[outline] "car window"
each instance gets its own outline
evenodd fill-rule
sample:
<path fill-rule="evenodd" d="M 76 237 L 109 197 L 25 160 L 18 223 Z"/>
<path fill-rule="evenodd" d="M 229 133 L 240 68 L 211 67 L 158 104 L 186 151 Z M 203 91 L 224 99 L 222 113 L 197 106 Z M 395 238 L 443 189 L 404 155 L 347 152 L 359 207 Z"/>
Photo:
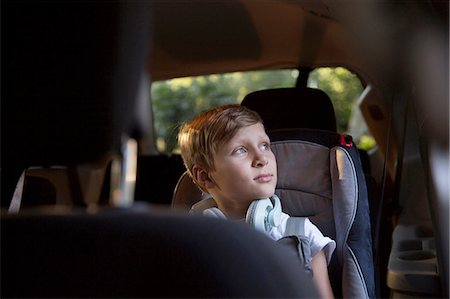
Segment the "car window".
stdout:
<path fill-rule="evenodd" d="M 366 150 L 375 147 L 375 140 L 370 133 L 358 106 L 360 97 L 363 92 L 364 88 L 358 76 L 347 69 L 342 67 L 321 67 L 312 71 L 309 75 L 307 86 L 313 88 L 317 88 L 324 91 L 331 98 L 335 110 L 337 125 L 337 131 L 340 133 L 347 133 L 353 136 L 359 148 Z"/>
<path fill-rule="evenodd" d="M 153 82 L 151 87 L 152 107 L 153 112 L 155 144 L 159 152 L 169 154 L 178 152 L 176 137 L 179 125 L 183 122 L 192 118 L 199 113 L 219 105 L 225 104 L 240 103 L 247 94 L 253 91 L 272 88 L 289 87 L 295 86 L 299 70 L 291 69 L 286 70 L 239 72 L 202 76 L 178 78 Z M 338 122 L 338 133 L 348 132 L 353 135 L 351 131 L 358 127 L 357 144 L 366 149 L 374 146 L 374 142 L 368 131 L 362 118 L 354 108 L 358 98 L 363 91 L 363 87 L 358 77 L 346 69 L 341 67 L 335 68 L 317 68 L 310 73 L 308 87 L 318 88 L 326 92 L 330 97 L 335 108 Z"/>

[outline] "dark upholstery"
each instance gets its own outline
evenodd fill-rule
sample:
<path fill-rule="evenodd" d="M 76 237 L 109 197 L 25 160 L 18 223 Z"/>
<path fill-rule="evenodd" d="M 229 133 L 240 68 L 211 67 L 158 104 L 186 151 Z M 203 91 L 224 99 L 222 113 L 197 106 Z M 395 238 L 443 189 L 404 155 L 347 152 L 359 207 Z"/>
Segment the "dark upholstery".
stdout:
<path fill-rule="evenodd" d="M 2 207 L 7 206 L 21 172 L 29 166 L 72 165 L 96 160 L 120 146 L 120 136 L 132 122 L 136 95 L 148 53 L 149 29 L 148 11 L 145 2 L 111 1 L 8 1 L 2 4 L 2 56 L 2 101 L 1 134 L 2 138 L 1 177 L 1 197 Z"/>
<path fill-rule="evenodd" d="M 95 214 L 54 212 L 26 213 L 20 216 L 1 216 L 2 249 L 1 254 L 2 275 L 1 280 L 1 298 L 15 297 L 26 298 L 34 297 L 49 298 L 87 297 L 92 298 L 148 298 L 152 297 L 231 298 L 309 298 L 316 297 L 309 277 L 299 270 L 295 253 L 279 246 L 266 237 L 241 224 L 202 217 L 159 215 L 146 208 L 139 210 L 117 210 L 105 211 Z"/>
<path fill-rule="evenodd" d="M 182 159 L 180 155 L 173 155 L 169 156 L 165 155 L 147 155 L 139 157 L 138 162 L 138 169 L 135 194 L 135 200 L 151 203 L 170 205 L 173 192 L 178 180 L 185 170 Z"/>
<path fill-rule="evenodd" d="M 277 89 L 271 89 L 256 91 L 249 94 L 244 98 L 241 104 L 259 113 L 263 120 L 267 130 L 294 128 L 305 128 L 326 130 L 336 132 L 336 119 L 334 109 L 330 98 L 321 90 L 310 88 L 281 88 Z"/>

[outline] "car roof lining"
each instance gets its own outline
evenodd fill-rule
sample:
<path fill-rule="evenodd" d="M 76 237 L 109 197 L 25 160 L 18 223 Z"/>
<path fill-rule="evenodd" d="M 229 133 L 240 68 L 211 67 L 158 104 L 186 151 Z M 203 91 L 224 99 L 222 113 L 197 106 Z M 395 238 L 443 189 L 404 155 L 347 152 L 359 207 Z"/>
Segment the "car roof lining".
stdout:
<path fill-rule="evenodd" d="M 350 60 L 354 65 L 347 67 L 357 69 L 361 61 L 352 49 L 346 30 L 329 15 L 330 9 L 321 2 L 313 3 L 306 1 L 276 1 L 270 0 L 256 1 L 246 0 L 224 1 L 198 1 L 158 1 L 152 2 L 154 38 L 151 43 L 149 71 L 153 80 L 160 80 L 180 77 L 239 71 L 245 71 L 265 69 L 296 68 L 300 66 L 341 65 L 346 66 Z"/>
<path fill-rule="evenodd" d="M 181 1 L 172 3 L 169 7 L 157 1 L 153 7 L 154 41 L 163 50 L 176 60 L 184 62 L 208 62 L 220 59 L 227 60 L 227 58 L 236 59 L 258 59 L 261 54 L 261 43 L 255 28 L 246 9 L 241 3 L 233 2 L 228 3 L 222 1 L 214 2 L 207 6 L 198 1 L 190 2 Z M 236 22 L 228 22 L 231 18 Z M 166 18 L 169 13 L 172 18 Z"/>

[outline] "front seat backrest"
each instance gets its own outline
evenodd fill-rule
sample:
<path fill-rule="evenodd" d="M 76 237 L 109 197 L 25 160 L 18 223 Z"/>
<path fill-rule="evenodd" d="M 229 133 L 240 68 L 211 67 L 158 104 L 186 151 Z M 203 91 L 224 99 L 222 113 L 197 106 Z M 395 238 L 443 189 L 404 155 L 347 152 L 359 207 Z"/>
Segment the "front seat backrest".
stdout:
<path fill-rule="evenodd" d="M 28 211 L 21 215 L 1 215 L 1 270 L 1 298 L 202 298 L 313 298 L 317 296 L 309 278 L 294 264 L 296 252 L 278 246 L 263 236 L 240 224 L 202 217 L 171 215 L 144 208 L 139 210 L 121 209 L 92 213 L 42 211 Z"/>
<path fill-rule="evenodd" d="M 148 5 L 116 1 L 111 3 L 95 1 L 68 2 L 50 1 L 11 1 L 1 6 L 9 13 L 4 13 L 2 22 L 9 25 L 4 27 L 2 54 L 3 59 L 2 70 L 8 74 L 2 96 L 2 155 L 1 175 L 2 183 L 1 197 L 2 208 L 8 205 L 19 177 L 23 170 L 29 167 L 59 165 L 72 166 L 100 160 L 111 151 L 117 151 L 120 145 L 120 137 L 131 123 L 138 89 L 146 61 L 149 37 Z"/>

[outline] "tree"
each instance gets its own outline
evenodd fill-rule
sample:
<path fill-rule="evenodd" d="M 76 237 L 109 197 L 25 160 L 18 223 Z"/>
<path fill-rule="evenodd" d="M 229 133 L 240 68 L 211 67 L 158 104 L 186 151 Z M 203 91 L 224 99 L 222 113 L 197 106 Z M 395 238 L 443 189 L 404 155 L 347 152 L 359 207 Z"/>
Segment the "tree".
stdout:
<path fill-rule="evenodd" d="M 313 71 L 310 75 L 308 85 L 323 90 L 332 100 L 336 115 L 338 132 L 348 132 L 348 124 L 357 99 L 361 94 L 363 90 L 362 84 L 357 76 L 346 69 L 341 67 L 335 68 L 319 68 Z"/>

